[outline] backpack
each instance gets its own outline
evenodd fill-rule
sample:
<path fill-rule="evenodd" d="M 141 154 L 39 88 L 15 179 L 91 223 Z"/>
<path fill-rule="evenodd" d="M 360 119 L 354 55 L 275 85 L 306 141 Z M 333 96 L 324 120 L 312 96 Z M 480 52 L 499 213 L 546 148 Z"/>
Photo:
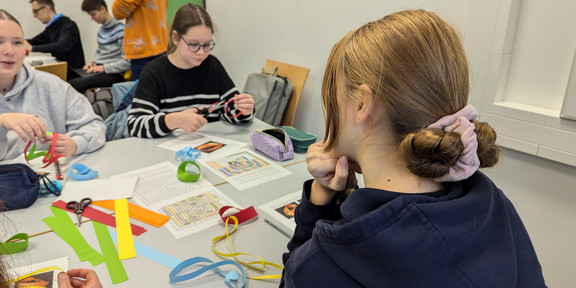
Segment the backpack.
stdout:
<path fill-rule="evenodd" d="M 127 120 L 131 105 L 134 96 L 138 81 L 137 79 L 136 81 L 132 81 L 116 83 L 112 85 L 113 95 L 113 106 L 116 110 L 103 122 L 106 126 L 106 140 L 109 141 L 130 137 L 127 125 Z"/>
<path fill-rule="evenodd" d="M 284 111 L 290 98 L 293 89 L 293 85 L 288 78 L 284 77 L 260 73 L 252 73 L 249 76 L 244 87 L 244 92 L 253 96 L 255 103 L 255 117 L 265 122 L 275 126 L 280 125 Z"/>
<path fill-rule="evenodd" d="M 105 120 L 114 112 L 112 92 L 111 88 L 97 88 L 93 89 L 88 89 L 85 93 L 85 95 L 91 104 L 93 108 L 95 113 L 100 116 Z"/>
<path fill-rule="evenodd" d="M 10 164 L 0 165 L 0 213 L 4 210 L 15 210 L 30 207 L 37 199 L 40 193 L 41 188 L 45 188 L 48 192 L 60 197 L 60 187 L 55 186 L 46 176 L 35 172 L 27 165 L 20 163 Z"/>

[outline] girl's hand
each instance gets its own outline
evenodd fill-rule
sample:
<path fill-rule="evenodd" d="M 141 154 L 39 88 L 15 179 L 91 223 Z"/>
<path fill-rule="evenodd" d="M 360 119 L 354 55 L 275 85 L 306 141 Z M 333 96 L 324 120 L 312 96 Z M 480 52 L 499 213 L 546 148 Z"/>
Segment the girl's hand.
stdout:
<path fill-rule="evenodd" d="M 65 134 L 58 134 L 58 136 L 56 140 L 56 143 L 54 153 L 57 154 L 62 154 L 63 157 L 69 157 L 75 154 L 77 149 L 77 147 L 76 143 L 72 138 Z M 51 144 L 53 137 L 53 135 L 47 135 L 47 142 Z"/>
<path fill-rule="evenodd" d="M 357 180 L 354 171 L 358 171 L 357 165 L 350 165 L 346 156 L 336 158 L 329 153 L 324 151 L 325 146 L 323 142 L 318 142 L 309 146 L 306 158 L 309 173 L 315 178 L 312 188 L 310 199 L 311 202 L 317 205 L 323 205 L 331 201 L 337 192 L 343 191 L 349 188 L 356 186 Z M 353 166 L 353 170 L 350 166 Z"/>
<path fill-rule="evenodd" d="M 199 109 L 195 108 L 191 108 L 182 111 L 173 113 L 167 114 L 165 119 L 167 127 L 172 130 L 179 128 L 189 133 L 193 133 L 209 122 L 202 116 L 198 114 Z"/>
<path fill-rule="evenodd" d="M 40 120 L 37 116 L 29 114 L 19 113 L 4 113 L 0 115 L 0 126 L 1 126 L 8 130 L 12 130 L 16 132 L 22 140 L 26 142 L 31 141 L 35 143 L 37 139 L 40 143 L 45 143 L 47 139 L 46 132 L 46 128 L 42 120 Z"/>
<path fill-rule="evenodd" d="M 67 273 L 62 272 L 58 274 L 58 287 L 65 288 L 78 288 L 82 287 L 87 288 L 101 288 L 103 287 L 95 271 L 87 269 L 72 269 L 67 271 Z"/>
<path fill-rule="evenodd" d="M 252 114 L 254 109 L 254 100 L 252 96 L 248 94 L 238 94 L 234 96 L 234 100 L 236 104 L 236 106 L 242 113 L 242 115 L 246 115 L 247 116 Z"/>

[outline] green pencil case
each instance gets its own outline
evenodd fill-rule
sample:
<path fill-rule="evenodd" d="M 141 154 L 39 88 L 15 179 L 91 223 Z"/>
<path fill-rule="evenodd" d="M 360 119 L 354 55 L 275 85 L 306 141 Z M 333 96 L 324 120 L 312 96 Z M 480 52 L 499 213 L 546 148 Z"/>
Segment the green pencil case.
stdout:
<path fill-rule="evenodd" d="M 311 133 L 305 132 L 297 129 L 291 126 L 280 126 L 279 128 L 283 129 L 288 135 L 292 141 L 293 147 L 295 153 L 306 153 L 309 146 L 316 142 L 317 136 Z"/>

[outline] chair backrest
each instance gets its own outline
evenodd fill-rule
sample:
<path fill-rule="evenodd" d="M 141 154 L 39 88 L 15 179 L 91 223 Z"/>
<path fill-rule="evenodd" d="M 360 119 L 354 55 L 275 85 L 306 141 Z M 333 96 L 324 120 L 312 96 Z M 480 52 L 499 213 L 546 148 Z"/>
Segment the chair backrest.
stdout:
<path fill-rule="evenodd" d="M 67 81 L 67 71 L 68 65 L 67 67 L 67 62 L 58 62 L 58 63 L 35 66 L 33 66 L 33 67 L 38 70 L 48 72 L 53 74 L 61 78 L 62 80 Z"/>
<path fill-rule="evenodd" d="M 289 101 L 284 112 L 281 123 L 281 126 L 292 126 L 294 118 L 302 91 L 308 75 L 310 69 L 308 68 L 302 67 L 273 60 L 267 59 L 265 66 L 266 67 L 278 66 L 278 75 L 283 77 L 287 77 L 292 82 L 293 88 L 291 96 Z"/>

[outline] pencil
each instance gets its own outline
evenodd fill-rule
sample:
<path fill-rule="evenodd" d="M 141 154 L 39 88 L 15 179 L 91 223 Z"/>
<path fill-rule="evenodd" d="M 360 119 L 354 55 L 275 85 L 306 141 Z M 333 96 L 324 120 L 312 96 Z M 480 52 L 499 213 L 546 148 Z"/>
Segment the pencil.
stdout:
<path fill-rule="evenodd" d="M 56 178 L 59 180 L 63 180 L 63 178 L 60 167 L 60 166 L 58 159 L 55 163 L 56 169 L 56 175 L 57 173 Z"/>

